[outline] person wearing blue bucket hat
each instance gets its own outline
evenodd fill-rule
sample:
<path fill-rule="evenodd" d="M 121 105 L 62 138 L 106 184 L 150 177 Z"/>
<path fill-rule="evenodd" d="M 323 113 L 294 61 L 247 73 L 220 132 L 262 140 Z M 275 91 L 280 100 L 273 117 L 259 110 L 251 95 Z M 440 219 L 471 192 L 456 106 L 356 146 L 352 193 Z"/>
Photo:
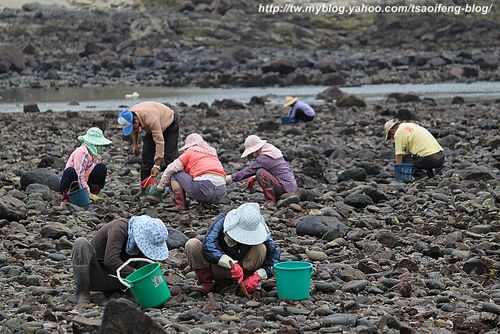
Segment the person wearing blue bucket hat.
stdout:
<path fill-rule="evenodd" d="M 168 238 L 168 231 L 162 220 L 145 215 L 132 217 L 128 220 L 120 218 L 106 224 L 98 231 L 90 242 L 86 238 L 80 237 L 75 240 L 72 251 L 73 272 L 76 285 L 76 302 L 80 304 L 89 302 L 90 291 L 99 291 L 110 292 L 122 290 L 123 286 L 115 276 L 116 270 L 130 258 L 146 258 L 156 261 L 163 261 L 167 259 L 169 254 L 166 242 Z M 123 277 L 130 274 L 136 269 L 129 265 L 120 270 Z"/>
<path fill-rule="evenodd" d="M 98 195 L 100 191 L 104 186 L 107 173 L 107 168 L 105 164 L 100 161 L 100 155 L 106 146 L 109 146 L 112 142 L 104 136 L 102 130 L 96 127 L 92 127 L 87 130 L 86 134 L 78 137 L 78 139 L 83 144 L 72 152 L 68 159 L 60 181 L 60 192 L 64 195 L 61 204 L 64 205 L 69 199 L 69 192 L 78 189 L 85 188 L 91 200 L 95 201 L 99 199 Z M 76 183 L 79 185 L 73 187 Z"/>
<path fill-rule="evenodd" d="M 195 271 L 199 286 L 196 290 L 205 294 L 215 290 L 214 280 L 220 280 L 230 278 L 234 279 L 238 284 L 243 284 L 249 293 L 255 291 L 262 280 L 273 276 L 273 265 L 279 261 L 281 252 L 279 248 L 273 240 L 268 227 L 257 203 L 244 203 L 236 209 L 231 210 L 227 214 L 223 213 L 216 217 L 208 229 L 203 241 L 193 238 L 188 241 L 185 246 L 186 254 L 190 267 Z"/>
<path fill-rule="evenodd" d="M 385 136 L 386 141 L 393 139 L 395 151 L 395 163 L 398 164 L 406 163 L 411 164 L 418 170 L 425 170 L 429 179 L 435 176 L 434 169 L 438 169 L 442 167 L 444 163 L 444 150 L 432 134 L 428 130 L 421 126 L 414 123 L 406 122 L 402 123 L 395 119 L 391 119 L 384 124 Z"/>
<path fill-rule="evenodd" d="M 178 156 L 179 122 L 180 118 L 179 114 L 164 104 L 156 102 L 147 101 L 136 104 L 131 107 L 120 112 L 118 116 L 118 123 L 122 128 L 122 132 L 125 137 L 131 136 L 132 148 L 133 155 L 139 155 L 138 135 L 141 128 L 145 131 L 142 143 L 142 151 L 141 182 L 151 175 L 154 179 L 159 175 L 160 170 L 175 160 Z"/>

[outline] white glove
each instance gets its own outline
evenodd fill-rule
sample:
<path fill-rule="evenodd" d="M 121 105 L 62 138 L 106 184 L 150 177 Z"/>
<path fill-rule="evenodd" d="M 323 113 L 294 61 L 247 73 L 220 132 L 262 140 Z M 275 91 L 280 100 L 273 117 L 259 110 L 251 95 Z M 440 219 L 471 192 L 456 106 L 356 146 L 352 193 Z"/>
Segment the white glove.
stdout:
<path fill-rule="evenodd" d="M 234 260 L 230 257 L 224 253 L 218 262 L 218 265 L 224 268 L 231 269 L 231 263 L 236 263 L 239 261 Z"/>
<path fill-rule="evenodd" d="M 226 184 L 228 184 L 232 183 L 232 177 L 231 175 L 227 175 L 225 178 Z"/>

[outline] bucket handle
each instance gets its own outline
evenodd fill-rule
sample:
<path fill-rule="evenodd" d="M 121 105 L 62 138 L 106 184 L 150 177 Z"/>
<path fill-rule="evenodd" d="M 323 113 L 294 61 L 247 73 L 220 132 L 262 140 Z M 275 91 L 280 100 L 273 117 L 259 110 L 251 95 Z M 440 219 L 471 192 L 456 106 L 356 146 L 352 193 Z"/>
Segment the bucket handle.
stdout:
<path fill-rule="evenodd" d="M 72 182 L 71 183 L 69 188 L 69 192 L 72 192 L 76 190 L 78 186 L 79 189 L 80 187 L 80 185 L 78 181 L 74 181 Z M 75 182 L 77 185 L 77 187 L 74 187 Z"/>
<path fill-rule="evenodd" d="M 130 258 L 124 263 L 116 270 L 117 278 L 121 284 L 122 284 L 125 286 L 130 289 L 132 286 L 126 282 L 121 278 L 120 271 L 125 267 L 131 262 L 142 262 L 155 263 L 154 261 L 144 258 Z"/>

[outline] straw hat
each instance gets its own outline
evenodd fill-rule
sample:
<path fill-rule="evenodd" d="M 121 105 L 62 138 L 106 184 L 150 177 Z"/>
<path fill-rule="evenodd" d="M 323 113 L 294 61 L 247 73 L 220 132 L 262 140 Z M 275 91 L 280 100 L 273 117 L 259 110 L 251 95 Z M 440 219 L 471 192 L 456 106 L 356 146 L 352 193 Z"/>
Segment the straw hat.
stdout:
<path fill-rule="evenodd" d="M 261 214 L 259 205 L 256 203 L 244 203 L 236 209 L 229 211 L 224 220 L 223 229 L 228 236 L 239 243 L 247 245 L 258 245 L 266 241 L 270 233 L 269 229 L 265 222 L 264 218 Z"/>
<path fill-rule="evenodd" d="M 388 121 L 384 124 L 385 134 L 385 140 L 388 140 L 390 130 L 397 124 L 399 124 L 398 120 L 392 119 Z"/>
<path fill-rule="evenodd" d="M 119 113 L 118 120 L 119 125 L 123 128 L 122 130 L 124 136 L 130 136 L 133 131 L 134 116 L 133 115 L 128 109 L 126 109 Z"/>
<path fill-rule="evenodd" d="M 200 135 L 196 133 L 192 133 L 186 137 L 185 144 L 178 150 L 180 151 L 185 150 L 191 147 L 201 143 L 204 141 L 201 135 Z"/>
<path fill-rule="evenodd" d="M 166 227 L 162 220 L 145 215 L 140 216 L 133 216 L 129 221 L 129 232 L 134 238 L 129 237 L 127 249 L 130 247 L 130 243 L 135 242 L 142 253 L 151 260 L 158 261 L 163 261 L 167 259 L 169 255 L 169 252 L 167 246 L 168 232 Z"/>
<path fill-rule="evenodd" d="M 292 105 L 293 104 L 298 101 L 298 98 L 297 97 L 287 96 L 285 98 L 285 103 L 283 105 L 284 109 L 285 108 Z"/>
<path fill-rule="evenodd" d="M 85 135 L 79 136 L 78 135 L 78 140 L 94 145 L 100 146 L 109 145 L 113 142 L 104 137 L 102 130 L 96 127 L 93 127 L 88 129 Z"/>
<path fill-rule="evenodd" d="M 267 140 L 263 140 L 258 137 L 259 136 L 253 135 L 249 135 L 245 140 L 245 144 L 244 142 L 245 149 L 242 155 L 241 156 L 242 159 L 250 154 L 255 152 L 262 148 L 267 142 Z"/>

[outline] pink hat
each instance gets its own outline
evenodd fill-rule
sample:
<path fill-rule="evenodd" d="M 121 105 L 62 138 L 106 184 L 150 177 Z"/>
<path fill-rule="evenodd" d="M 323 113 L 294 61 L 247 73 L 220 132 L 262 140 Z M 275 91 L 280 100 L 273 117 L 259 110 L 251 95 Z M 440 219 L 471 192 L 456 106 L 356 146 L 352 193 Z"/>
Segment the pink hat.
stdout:
<path fill-rule="evenodd" d="M 191 147 L 201 143 L 204 142 L 202 136 L 196 133 L 192 133 L 186 137 L 185 144 L 178 150 L 180 151 L 185 150 Z"/>
<path fill-rule="evenodd" d="M 241 154 L 241 158 L 248 156 L 248 155 L 257 151 L 263 147 L 266 144 L 267 140 L 263 140 L 258 137 L 259 136 L 253 135 L 251 135 L 246 138 L 244 145 L 245 145 L 245 149 L 242 155 Z"/>

